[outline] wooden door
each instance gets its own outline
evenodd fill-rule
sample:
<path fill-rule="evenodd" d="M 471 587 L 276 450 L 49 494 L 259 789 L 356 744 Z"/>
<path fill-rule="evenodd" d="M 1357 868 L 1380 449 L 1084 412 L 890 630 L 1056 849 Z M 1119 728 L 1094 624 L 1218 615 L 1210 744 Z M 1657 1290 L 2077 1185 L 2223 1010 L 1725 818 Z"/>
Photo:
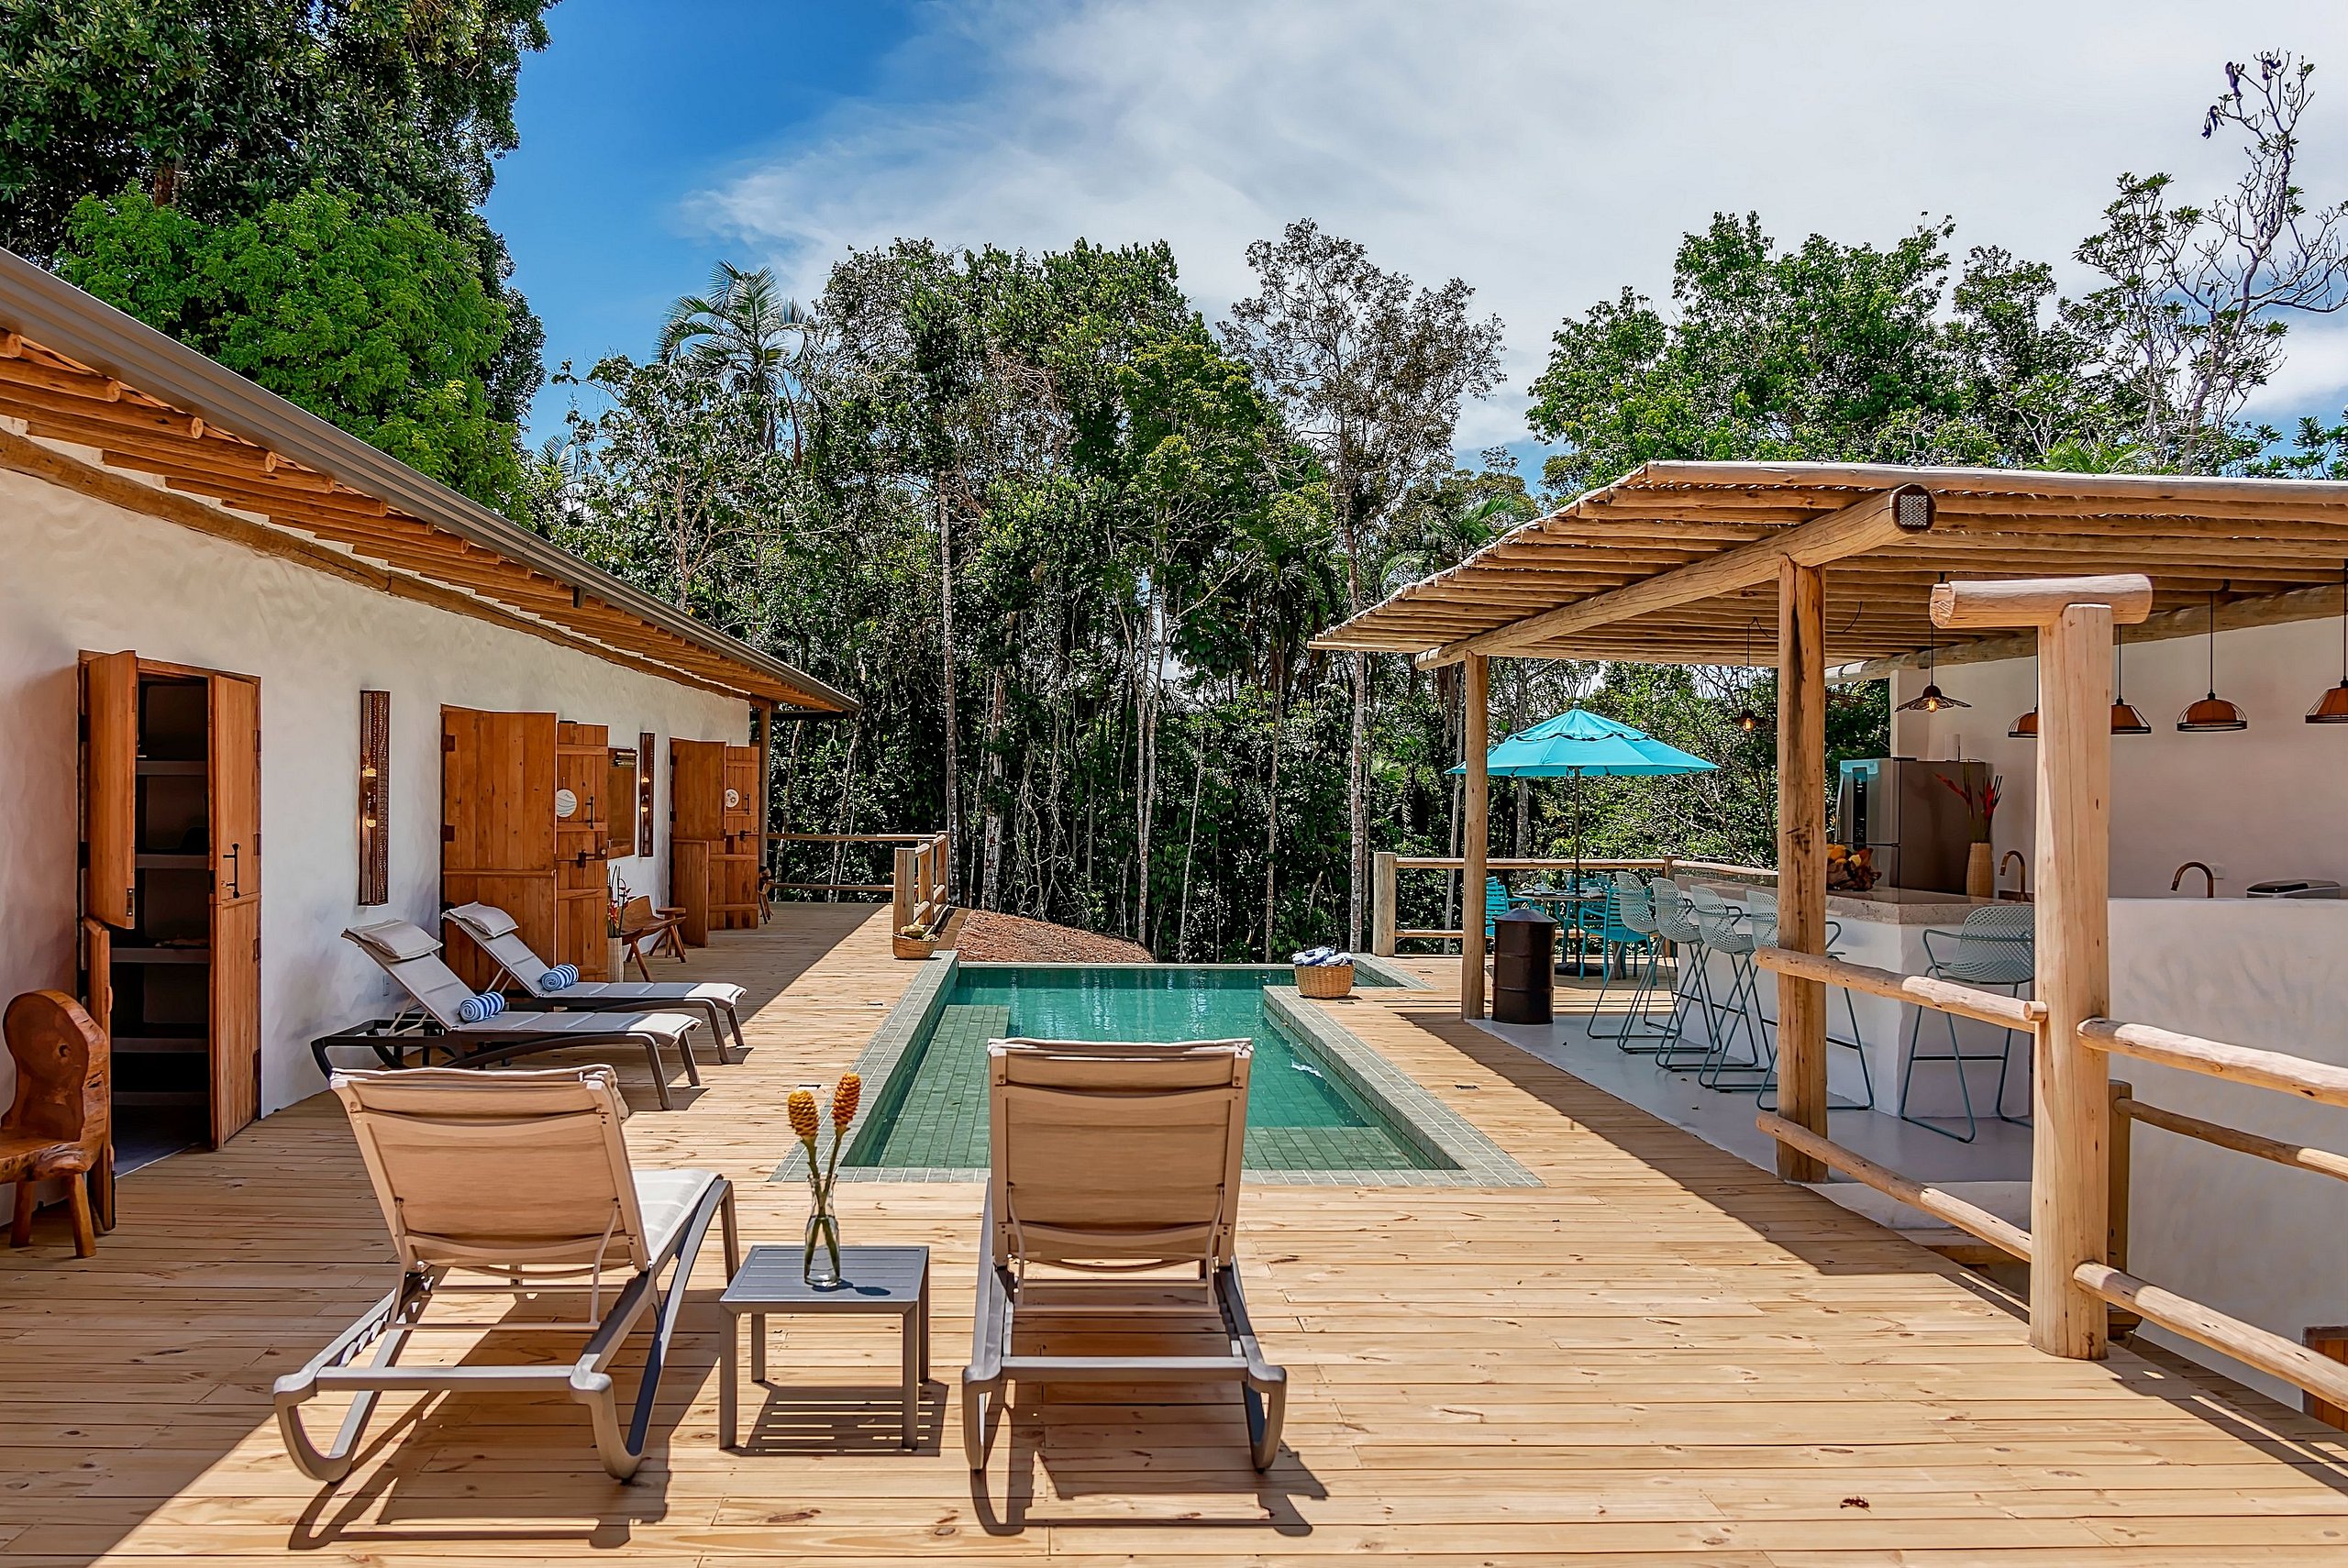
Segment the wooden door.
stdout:
<path fill-rule="evenodd" d="M 260 737 L 258 682 L 218 675 L 209 680 L 209 807 L 213 889 L 210 982 L 210 1121 L 213 1144 L 217 1147 L 258 1118 L 260 1099 Z"/>
<path fill-rule="evenodd" d="M 671 761 L 671 832 L 674 838 L 706 840 L 722 839 L 726 830 L 725 801 L 726 747 L 722 742 L 671 740 L 670 747 Z"/>
<path fill-rule="evenodd" d="M 550 712 L 494 712 L 443 707 L 442 896 L 446 905 L 480 902 L 506 911 L 533 951 L 550 964 L 560 961 L 557 910 L 557 716 Z M 450 924 L 443 932 L 449 965 L 475 988 L 487 987 L 498 966 Z"/>
<path fill-rule="evenodd" d="M 762 819 L 759 752 L 753 747 L 726 745 L 724 759 L 724 840 L 713 864 L 713 906 L 720 925 L 731 929 L 754 929 L 758 923 L 757 887 L 760 838 L 759 824 Z"/>
<path fill-rule="evenodd" d="M 556 856 L 558 922 L 554 949 L 534 949 L 551 962 L 576 965 L 582 979 L 620 979 L 607 974 L 606 911 L 612 808 L 608 727 L 565 722 L 559 724 L 557 734 L 558 790 L 570 792 L 570 814 L 564 816 L 559 792 L 557 799 Z"/>
<path fill-rule="evenodd" d="M 84 915 L 126 929 L 134 924 L 138 682 L 136 653 L 83 655 L 81 667 L 86 739 L 83 766 Z"/>
<path fill-rule="evenodd" d="M 97 920 L 85 918 L 81 922 L 83 943 L 83 952 L 81 1000 L 100 1031 L 112 1042 L 113 995 L 111 949 L 113 928 Z"/>

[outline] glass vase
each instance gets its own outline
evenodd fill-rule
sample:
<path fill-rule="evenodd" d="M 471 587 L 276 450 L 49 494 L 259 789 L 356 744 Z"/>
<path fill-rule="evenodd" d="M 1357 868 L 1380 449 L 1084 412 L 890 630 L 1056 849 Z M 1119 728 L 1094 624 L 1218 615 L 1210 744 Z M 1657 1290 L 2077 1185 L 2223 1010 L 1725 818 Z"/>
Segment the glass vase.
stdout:
<path fill-rule="evenodd" d="M 818 1209 L 810 1215 L 806 1225 L 803 1271 L 804 1281 L 814 1288 L 826 1289 L 837 1287 L 842 1282 L 838 1230 L 836 1216 L 825 1209 Z"/>

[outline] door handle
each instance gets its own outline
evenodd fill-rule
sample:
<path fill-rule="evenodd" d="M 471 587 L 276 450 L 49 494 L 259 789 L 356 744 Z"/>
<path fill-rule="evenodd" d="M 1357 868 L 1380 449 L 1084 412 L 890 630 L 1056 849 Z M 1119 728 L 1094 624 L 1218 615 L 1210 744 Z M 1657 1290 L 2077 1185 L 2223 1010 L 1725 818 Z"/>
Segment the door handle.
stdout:
<path fill-rule="evenodd" d="M 240 896 L 239 845 L 232 843 L 227 853 L 229 878 L 229 888 L 227 897 L 232 900 Z"/>

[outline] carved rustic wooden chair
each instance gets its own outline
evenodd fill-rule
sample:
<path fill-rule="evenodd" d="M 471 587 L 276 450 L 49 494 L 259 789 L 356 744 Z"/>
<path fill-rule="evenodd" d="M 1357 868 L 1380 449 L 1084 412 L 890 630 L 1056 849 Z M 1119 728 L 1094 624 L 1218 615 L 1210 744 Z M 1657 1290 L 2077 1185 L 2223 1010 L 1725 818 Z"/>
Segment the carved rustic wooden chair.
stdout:
<path fill-rule="evenodd" d="M 681 937 L 683 911 L 671 909 L 656 909 L 648 897 L 639 895 L 627 900 L 621 912 L 621 938 L 628 958 L 634 962 L 642 978 L 650 979 L 645 951 L 668 951 L 680 962 L 687 961 Z"/>
<path fill-rule="evenodd" d="M 77 1256 L 94 1255 L 97 1229 L 113 1229 L 110 1055 L 107 1038 L 79 1003 L 61 991 L 42 990 L 21 994 L 9 1004 L 0 1023 L 17 1074 L 14 1102 L 0 1121 L 0 1181 L 16 1184 L 10 1245 L 28 1246 L 38 1181 L 66 1177 L 72 1230 Z"/>

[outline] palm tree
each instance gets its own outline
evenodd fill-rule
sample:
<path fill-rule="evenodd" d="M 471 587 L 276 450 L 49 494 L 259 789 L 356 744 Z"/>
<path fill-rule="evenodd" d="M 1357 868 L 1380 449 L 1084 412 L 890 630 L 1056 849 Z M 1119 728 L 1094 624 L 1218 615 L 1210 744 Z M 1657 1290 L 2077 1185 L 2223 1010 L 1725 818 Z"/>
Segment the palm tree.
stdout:
<path fill-rule="evenodd" d="M 797 403 L 801 364 L 815 318 L 794 301 L 780 297 L 770 269 L 741 270 L 723 260 L 714 268 L 708 294 L 681 296 L 673 304 L 659 337 L 659 353 L 664 360 L 684 356 L 725 376 L 737 392 L 755 398 L 761 410 L 761 440 L 769 452 L 778 448 L 781 419 L 790 420 L 795 460 L 803 454 Z"/>

